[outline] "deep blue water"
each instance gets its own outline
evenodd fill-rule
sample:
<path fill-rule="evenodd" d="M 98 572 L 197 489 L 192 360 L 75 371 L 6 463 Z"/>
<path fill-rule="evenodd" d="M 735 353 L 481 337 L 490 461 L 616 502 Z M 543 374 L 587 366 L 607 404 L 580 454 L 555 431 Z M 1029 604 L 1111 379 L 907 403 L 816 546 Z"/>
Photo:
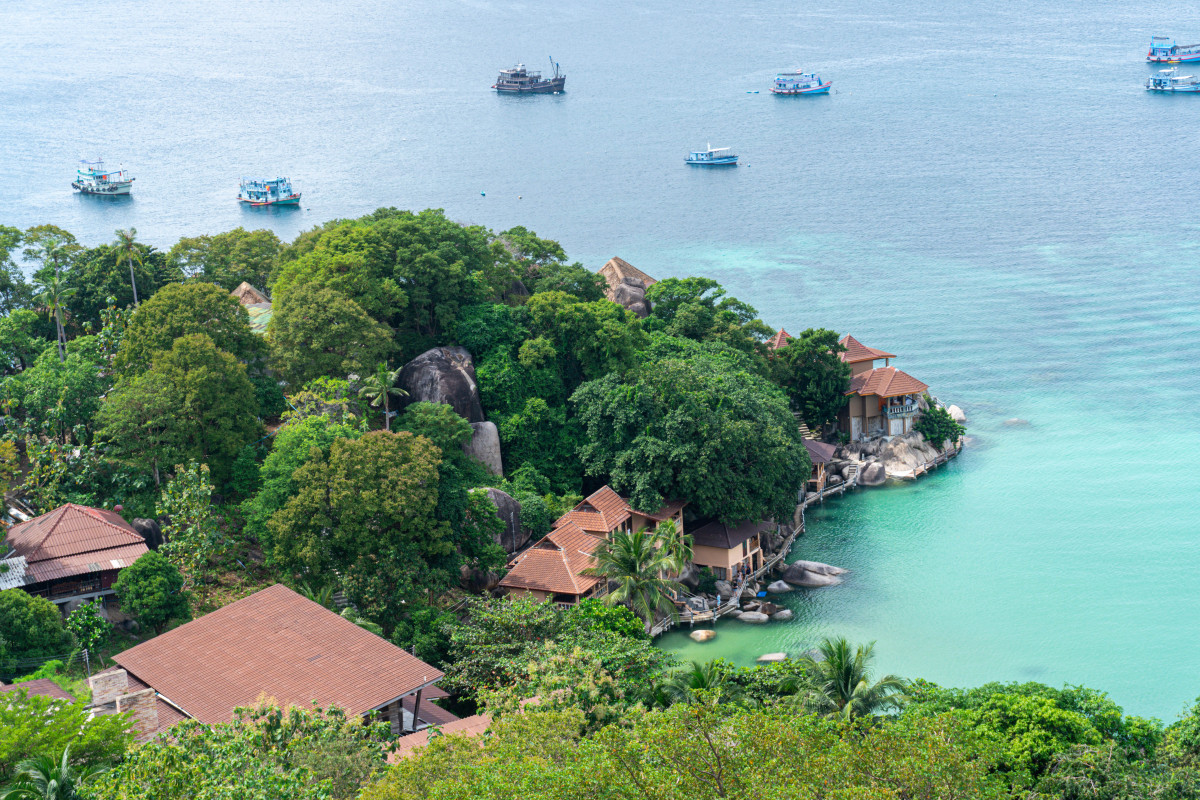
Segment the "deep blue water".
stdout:
<path fill-rule="evenodd" d="M 455 219 L 501 229 L 520 223 L 560 242 L 593 269 L 617 254 L 655 276 L 702 274 L 717 278 L 776 326 L 829 326 L 901 355 L 895 363 L 971 414 L 972 447 L 953 466 L 914 485 L 857 494 L 815 511 L 796 555 L 854 568 L 844 586 L 793 598 L 797 620 L 760 629 L 723 625 L 711 646 L 685 646 L 678 635 L 665 642 L 694 656 L 724 655 L 748 662 L 763 651 L 805 648 L 825 632 L 878 641 L 880 667 L 959 686 L 998 678 L 1082 682 L 1108 690 L 1132 712 L 1171 718 L 1200 690 L 1200 531 L 1195 454 L 1200 451 L 1200 331 L 1197 278 L 1200 97 L 1149 95 L 1140 87 L 1152 69 L 1142 59 L 1152 33 L 1200 41 L 1200 8 L 1184 2 L 853 3 L 637 3 L 355 2 L 212 0 L 174 4 L 8 1 L 0 11 L 0 152 L 7 172 L 0 225 L 59 224 L 93 245 L 130 226 L 155 245 L 238 226 L 271 228 L 285 239 L 330 218 L 360 215 L 380 206 L 442 207 Z M 135 196 L 123 202 L 73 196 L 68 185 L 80 154 L 101 155 L 137 174 Z M 550 97 L 499 97 L 488 89 L 498 70 L 520 60 L 541 68 L 552 54 L 567 72 L 567 94 Z M 298 211 L 254 211 L 234 202 L 239 176 L 288 174 L 305 197 Z M 765 91 L 775 70 L 821 70 L 837 91 L 826 98 L 776 98 Z M 744 166 L 716 171 L 684 167 L 683 155 L 708 143 L 737 147 Z"/>

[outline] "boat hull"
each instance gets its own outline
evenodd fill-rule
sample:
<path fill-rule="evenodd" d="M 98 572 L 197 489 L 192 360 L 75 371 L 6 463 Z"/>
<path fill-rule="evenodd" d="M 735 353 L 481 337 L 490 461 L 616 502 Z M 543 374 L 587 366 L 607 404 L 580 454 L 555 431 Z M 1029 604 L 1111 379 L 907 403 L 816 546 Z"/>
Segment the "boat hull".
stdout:
<path fill-rule="evenodd" d="M 103 187 L 98 187 L 76 181 L 71 184 L 73 189 L 83 194 L 105 196 L 116 196 L 129 195 L 131 192 L 132 182 L 108 185 Z"/>
<path fill-rule="evenodd" d="M 559 78 L 523 85 L 508 85 L 496 84 L 491 87 L 500 93 L 518 94 L 557 93 L 565 92 L 565 76 Z"/>
<path fill-rule="evenodd" d="M 1195 93 L 1200 92 L 1200 85 L 1190 85 L 1192 86 L 1170 87 L 1154 87 L 1150 86 L 1146 87 L 1146 91 L 1166 93 Z"/>
<path fill-rule="evenodd" d="M 238 201 L 253 207 L 278 206 L 294 206 L 299 204 L 301 197 L 299 193 L 286 197 L 275 200 L 263 201 L 257 201 L 239 196 Z"/>
<path fill-rule="evenodd" d="M 1152 63 L 1180 63 L 1200 61 L 1200 52 L 1195 53 L 1181 54 L 1170 56 L 1147 56 L 1147 62 Z"/>
<path fill-rule="evenodd" d="M 797 95 L 808 95 L 825 94 L 829 93 L 831 86 L 831 81 L 815 87 L 802 89 L 782 89 L 772 88 L 771 92 L 778 95 L 790 96 Z"/>
<path fill-rule="evenodd" d="M 710 160 L 705 161 L 685 159 L 685 163 L 694 166 L 736 166 L 738 162 L 738 157 Z"/>

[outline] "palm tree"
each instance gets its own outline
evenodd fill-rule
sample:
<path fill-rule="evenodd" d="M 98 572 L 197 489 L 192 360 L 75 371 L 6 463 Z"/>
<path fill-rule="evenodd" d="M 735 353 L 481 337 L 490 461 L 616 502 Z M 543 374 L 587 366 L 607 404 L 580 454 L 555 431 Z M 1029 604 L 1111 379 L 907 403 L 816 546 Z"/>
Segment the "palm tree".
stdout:
<path fill-rule="evenodd" d="M 358 392 L 360 396 L 366 398 L 372 407 L 382 407 L 384 415 L 385 430 L 390 430 L 390 416 L 389 409 L 391 396 L 406 397 L 408 392 L 395 386 L 402 368 L 388 370 L 386 363 L 379 365 L 374 375 L 370 375 L 363 380 L 363 385 Z"/>
<path fill-rule="evenodd" d="M 734 701 L 740 698 L 743 693 L 741 688 L 732 678 L 728 669 L 718 659 L 705 662 L 691 661 L 669 674 L 662 686 L 662 695 L 671 702 L 692 702 L 696 697 L 696 693 L 702 691 L 719 692 L 721 701 Z"/>
<path fill-rule="evenodd" d="M 48 315 L 55 321 L 58 335 L 58 349 L 61 362 L 65 361 L 65 330 L 62 320 L 62 313 L 65 307 L 64 302 L 75 294 L 77 289 L 67 286 L 65 281 L 57 271 L 52 275 L 35 282 L 35 287 L 41 290 L 35 299 L 40 304 L 47 309 Z"/>
<path fill-rule="evenodd" d="M 299 594 L 329 610 L 333 610 L 335 602 L 334 597 L 335 592 L 332 587 L 328 586 L 317 588 L 313 588 L 309 583 L 305 582 L 300 584 L 298 591 Z"/>
<path fill-rule="evenodd" d="M 636 532 L 615 531 L 611 538 L 601 543 L 594 552 L 595 566 L 584 570 L 584 574 L 601 576 L 618 586 L 604 598 L 608 603 L 625 603 L 644 620 L 647 632 L 651 629 L 656 613 L 663 609 L 674 618 L 679 617 L 672 596 L 684 592 L 684 587 L 675 580 L 664 576 L 675 571 L 676 562 L 674 552 L 657 533 L 644 529 Z"/>
<path fill-rule="evenodd" d="M 352 622 L 358 626 L 378 636 L 383 636 L 383 630 L 379 625 L 360 615 L 357 609 L 352 606 L 348 606 L 341 612 L 340 616 Z"/>
<path fill-rule="evenodd" d="M 135 227 L 128 230 L 119 230 L 115 232 L 117 238 L 114 248 L 118 254 L 118 258 L 123 256 L 127 261 L 130 271 L 134 308 L 138 306 L 138 296 L 134 271 L 134 261 L 136 260 L 139 266 L 143 263 L 141 252 L 137 246 Z"/>
<path fill-rule="evenodd" d="M 680 574 L 690 564 L 693 558 L 692 536 L 680 536 L 675 522 L 672 518 L 657 524 L 656 533 L 664 547 L 670 564 L 669 568 L 671 573 Z"/>
<path fill-rule="evenodd" d="M 905 680 L 892 675 L 885 675 L 873 683 L 870 664 L 873 659 L 874 643 L 853 648 L 843 636 L 836 639 L 825 639 L 818 647 L 820 659 L 809 656 L 800 661 L 806 677 L 789 688 L 796 692 L 797 701 L 808 710 L 828 716 L 836 716 L 848 719 L 864 715 L 868 716 L 899 707 L 904 699 L 903 693 L 908 686 Z"/>
<path fill-rule="evenodd" d="M 0 800 L 80 800 L 83 796 L 78 789 L 107 770 L 91 766 L 75 767 L 70 764 L 70 745 L 64 749 L 60 762 L 46 755 L 28 759 L 18 764 L 14 778 L 8 789 L 0 793 Z"/>

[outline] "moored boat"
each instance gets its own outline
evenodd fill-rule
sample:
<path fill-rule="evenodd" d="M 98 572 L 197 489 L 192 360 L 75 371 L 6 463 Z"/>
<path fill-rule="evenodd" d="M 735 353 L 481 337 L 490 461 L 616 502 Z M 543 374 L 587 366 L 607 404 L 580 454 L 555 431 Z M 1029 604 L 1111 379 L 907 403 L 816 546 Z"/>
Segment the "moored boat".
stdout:
<path fill-rule="evenodd" d="M 84 194 L 107 195 L 129 195 L 134 179 L 124 169 L 110 170 L 105 168 L 102 159 L 92 160 L 81 159 L 78 166 L 76 179 L 71 184 L 74 189 Z"/>
<path fill-rule="evenodd" d="M 824 81 L 817 73 L 804 73 L 798 70 L 793 72 L 777 73 L 771 90 L 774 94 L 787 95 L 825 94 L 830 91 L 831 81 Z"/>
<path fill-rule="evenodd" d="M 729 147 L 719 148 L 712 148 L 710 144 L 705 151 L 692 151 L 685 160 L 688 164 L 704 166 L 736 166 L 739 158 Z"/>
<path fill-rule="evenodd" d="M 553 74 L 551 78 L 543 79 L 541 73 L 527 70 L 523 64 L 517 64 L 514 68 L 501 71 L 496 83 L 491 87 L 499 92 L 510 93 L 559 93 L 565 91 L 565 75 L 560 72 L 559 64 L 551 59 Z"/>
<path fill-rule="evenodd" d="M 1162 69 L 1156 74 L 1147 79 L 1145 87 L 1148 91 L 1167 92 L 1186 92 L 1191 93 L 1200 92 L 1200 78 L 1190 75 L 1177 75 L 1178 68 Z"/>
<path fill-rule="evenodd" d="M 1146 60 L 1153 63 L 1180 63 L 1200 60 L 1200 44 L 1186 45 L 1177 45 L 1171 37 L 1153 36 Z"/>
<path fill-rule="evenodd" d="M 301 197 L 300 193 L 294 192 L 289 178 L 264 179 L 242 178 L 238 197 L 239 201 L 254 206 L 298 205 Z"/>

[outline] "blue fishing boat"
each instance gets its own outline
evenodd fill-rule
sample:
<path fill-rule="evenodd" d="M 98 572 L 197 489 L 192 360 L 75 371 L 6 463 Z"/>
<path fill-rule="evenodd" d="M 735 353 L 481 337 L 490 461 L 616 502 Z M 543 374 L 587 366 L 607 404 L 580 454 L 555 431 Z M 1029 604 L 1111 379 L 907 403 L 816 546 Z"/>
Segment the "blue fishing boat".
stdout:
<path fill-rule="evenodd" d="M 729 147 L 719 148 L 712 148 L 710 144 L 705 151 L 692 151 L 685 160 L 688 164 L 703 166 L 736 166 L 739 158 Z"/>
<path fill-rule="evenodd" d="M 771 91 L 778 95 L 802 95 L 825 94 L 830 91 L 831 81 L 824 81 L 817 73 L 805 73 L 798 71 L 781 73 L 776 75 Z"/>
<path fill-rule="evenodd" d="M 294 192 L 289 178 L 263 179 L 243 178 L 241 182 L 238 197 L 239 201 L 254 206 L 298 205 L 301 197 L 300 193 Z"/>
<path fill-rule="evenodd" d="M 1145 87 L 1148 91 L 1167 92 L 1185 92 L 1189 93 L 1200 92 L 1200 78 L 1190 75 L 1177 75 L 1178 68 L 1171 68 L 1161 70 L 1147 80 Z"/>
<path fill-rule="evenodd" d="M 1200 60 L 1200 44 L 1186 45 L 1177 45 L 1174 40 L 1168 37 L 1154 36 L 1151 41 L 1151 45 L 1147 55 L 1147 61 L 1154 63 L 1180 63 Z"/>

